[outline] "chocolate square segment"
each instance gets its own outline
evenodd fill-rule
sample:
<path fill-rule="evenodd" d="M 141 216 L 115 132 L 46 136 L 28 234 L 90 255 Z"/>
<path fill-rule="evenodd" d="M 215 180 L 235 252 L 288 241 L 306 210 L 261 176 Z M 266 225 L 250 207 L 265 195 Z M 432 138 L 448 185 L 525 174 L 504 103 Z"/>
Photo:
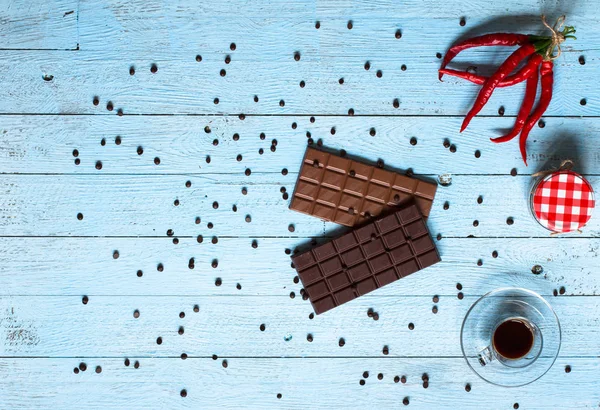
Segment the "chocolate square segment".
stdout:
<path fill-rule="evenodd" d="M 363 295 L 372 291 L 378 288 L 377 284 L 373 278 L 369 276 L 369 278 L 362 281 L 357 284 L 357 291 L 359 295 Z"/>
<path fill-rule="evenodd" d="M 356 298 L 355 290 L 351 287 L 349 287 L 334 293 L 336 299 L 338 304 L 342 304 L 347 302 L 355 298 Z"/>
<path fill-rule="evenodd" d="M 299 272 L 299 276 L 305 286 L 314 282 L 321 279 L 323 275 L 320 269 L 319 270 L 319 266 L 315 265 L 315 266 L 309 268 L 305 270 Z"/>
<path fill-rule="evenodd" d="M 339 190 L 342 188 L 345 177 L 345 175 L 332 171 L 326 170 L 323 177 L 322 185 L 327 186 L 334 189 Z"/>
<path fill-rule="evenodd" d="M 382 240 L 380 238 L 376 238 L 376 239 L 369 241 L 362 245 L 362 248 L 367 258 L 370 258 L 379 254 L 385 251 L 385 247 Z"/>
<path fill-rule="evenodd" d="M 350 276 L 350 278 L 354 281 L 356 281 L 365 277 L 371 274 L 370 271 L 368 264 L 365 262 L 362 263 L 349 269 L 348 272 Z"/>
<path fill-rule="evenodd" d="M 386 214 L 411 201 L 415 201 L 424 216 L 428 216 L 431 208 L 437 186 L 436 184 L 427 182 L 345 158 L 310 147 L 306 152 L 299 174 L 294 194 L 290 205 L 290 209 L 318 217 L 324 220 L 338 223 L 347 226 L 355 226 L 366 222 L 370 222 L 369 218 L 375 218 L 382 214 Z M 351 207 L 352 212 L 349 216 L 340 214 L 338 210 L 348 211 Z M 328 210 L 317 206 L 317 202 L 332 208 Z M 341 194 L 336 195 L 330 190 Z"/>
<path fill-rule="evenodd" d="M 331 295 L 329 295 L 319 300 L 312 302 L 313 308 L 315 311 L 316 315 L 323 313 L 336 307 L 336 303 Z"/>
<path fill-rule="evenodd" d="M 413 221 L 422 217 L 416 205 L 412 204 L 399 211 L 398 214 L 403 224 L 407 224 L 409 222 Z"/>
<path fill-rule="evenodd" d="M 379 286 L 384 286 L 388 284 L 393 282 L 398 279 L 394 268 L 393 268 L 386 270 L 376 275 L 377 282 L 379 283 Z"/>
<path fill-rule="evenodd" d="M 310 297 L 317 299 L 329 293 L 329 290 L 327 286 L 323 280 L 312 285 L 307 287 L 306 290 L 309 293 Z"/>
<path fill-rule="evenodd" d="M 420 219 L 416 221 L 405 226 L 405 229 L 407 233 L 410 237 L 415 238 L 420 236 L 427 232 L 427 229 L 422 219 Z"/>
<path fill-rule="evenodd" d="M 384 241 L 387 248 L 390 249 L 397 247 L 397 246 L 402 244 L 406 241 L 403 229 L 396 229 L 396 230 L 386 234 L 384 237 Z"/>
<path fill-rule="evenodd" d="M 333 155 L 330 155 L 328 163 L 327 168 L 339 173 L 344 174 L 348 172 L 351 162 L 350 160 Z"/>
<path fill-rule="evenodd" d="M 364 242 L 369 241 L 375 238 L 377 238 L 376 237 L 378 233 L 376 228 L 374 224 L 370 224 L 363 227 L 356 230 L 355 229 L 356 235 L 361 243 Z"/>
<path fill-rule="evenodd" d="M 338 272 L 342 270 L 342 263 L 339 257 L 337 256 L 323 262 L 321 262 L 321 269 L 324 275 L 327 276 L 331 275 Z"/>
<path fill-rule="evenodd" d="M 352 266 L 363 260 L 364 260 L 364 258 L 360 248 L 357 247 L 350 250 L 346 252 L 341 255 L 343 261 L 346 266 Z"/>
<path fill-rule="evenodd" d="M 390 215 L 380 219 L 377 221 L 377 225 L 379 229 L 382 233 L 386 233 L 397 228 L 400 224 L 396 216 L 396 214 L 392 214 Z"/>
<path fill-rule="evenodd" d="M 321 261 L 332 256 L 336 254 L 336 250 L 332 243 L 333 242 L 329 242 L 322 245 L 323 246 L 316 247 L 313 251 L 314 255 L 315 255 L 317 260 Z"/>
<path fill-rule="evenodd" d="M 334 275 L 328 278 L 327 281 L 332 290 L 336 290 L 346 286 L 350 284 L 350 281 L 344 271 L 339 273 Z"/>
<path fill-rule="evenodd" d="M 338 238 L 333 241 L 338 251 L 341 252 L 354 246 L 358 244 L 355 238 L 353 233 L 349 233 L 347 234 L 342 236 Z"/>
<path fill-rule="evenodd" d="M 413 203 L 388 217 L 370 221 L 364 226 L 325 244 L 316 247 L 312 250 L 293 257 L 297 271 L 315 311 L 318 314 L 372 291 L 441 261 L 435 246 L 430 236 L 425 223 L 417 207 Z"/>
<path fill-rule="evenodd" d="M 316 262 L 316 261 L 311 251 L 310 251 L 298 255 L 293 257 L 292 260 L 294 264 L 296 269 L 300 271 L 304 270 L 306 267 L 310 266 Z"/>

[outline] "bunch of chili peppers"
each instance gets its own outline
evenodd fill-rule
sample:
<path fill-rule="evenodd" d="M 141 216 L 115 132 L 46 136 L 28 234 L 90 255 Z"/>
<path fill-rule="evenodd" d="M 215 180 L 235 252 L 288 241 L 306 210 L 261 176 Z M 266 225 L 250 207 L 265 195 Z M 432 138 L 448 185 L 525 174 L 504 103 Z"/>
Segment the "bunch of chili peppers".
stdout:
<path fill-rule="evenodd" d="M 526 143 L 529 133 L 542 116 L 548 107 L 552 98 L 553 78 L 553 60 L 560 56 L 560 44 L 568 38 L 574 38 L 575 28 L 567 25 L 563 30 L 559 31 L 564 23 L 564 15 L 558 19 L 554 27 L 550 27 L 542 15 L 542 23 L 553 32 L 551 36 L 544 36 L 503 33 L 489 34 L 469 39 L 452 46 L 444 57 L 439 73 L 439 80 L 445 74 L 462 78 L 482 86 L 473 106 L 466 116 L 461 127 L 461 133 L 466 128 L 475 115 L 481 111 L 497 87 L 507 87 L 526 81 L 525 95 L 512 130 L 506 135 L 491 139 L 495 144 L 510 141 L 520 134 L 519 146 L 523 160 L 527 166 L 526 149 Z M 486 77 L 462 71 L 446 69 L 447 64 L 460 52 L 467 49 L 482 46 L 519 46 L 490 77 Z M 538 80 L 541 84 L 541 91 L 538 103 L 534 110 L 533 107 L 537 92 Z M 511 74 L 521 62 L 525 62 L 522 68 Z"/>

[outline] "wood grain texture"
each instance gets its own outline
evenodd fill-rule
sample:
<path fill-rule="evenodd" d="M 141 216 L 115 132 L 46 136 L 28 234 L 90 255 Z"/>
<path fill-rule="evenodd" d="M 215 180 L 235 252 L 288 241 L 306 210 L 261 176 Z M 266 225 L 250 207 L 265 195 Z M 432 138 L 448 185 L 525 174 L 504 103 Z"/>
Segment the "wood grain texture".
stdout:
<path fill-rule="evenodd" d="M 218 244 L 213 244 L 209 233 L 199 245 L 195 238 L 178 238 L 180 244 L 174 245 L 169 238 L 0 238 L 0 295 L 72 295 L 149 295 L 149 304 L 152 296 L 169 295 L 196 296 L 288 296 L 295 291 L 296 301 L 300 300 L 301 284 L 292 282 L 296 274 L 284 249 L 309 243 L 309 238 L 257 238 L 257 249 L 251 247 L 252 238 L 218 238 Z M 570 238 L 516 239 L 445 238 L 437 243 L 443 262 L 375 291 L 374 296 L 441 295 L 456 298 L 456 283 L 462 284 L 464 295 L 481 295 L 498 287 L 509 286 L 525 287 L 547 296 L 564 286 L 567 295 L 600 295 L 600 280 L 595 272 L 600 244 L 599 239 Z M 535 276 L 531 270 L 534 265 L 540 265 L 544 272 Z M 188 268 L 189 258 L 194 258 L 194 270 Z M 163 263 L 164 272 L 157 272 L 158 263 Z M 214 286 L 217 278 L 223 279 L 220 287 Z M 113 259 L 114 250 L 119 250 L 119 259 Z M 218 262 L 217 269 L 210 266 L 216 258 Z M 137 277 L 137 270 L 142 270 L 143 276 Z M 431 309 L 430 303 L 425 303 L 426 311 Z M 492 256 L 493 250 L 498 252 L 497 259 Z M 241 254 L 245 263 L 240 263 Z M 235 288 L 239 282 L 241 290 Z"/>
<path fill-rule="evenodd" d="M 260 173 L 260 167 L 252 167 L 253 174 L 181 175 L 162 175 L 159 170 L 155 175 L 110 175 L 110 163 L 104 164 L 101 171 L 93 170 L 92 175 L 3 175 L 0 179 L 0 235 L 15 236 L 164 236 L 170 228 L 178 236 L 239 236 L 243 237 L 270 236 L 282 237 L 335 236 L 343 230 L 334 223 L 325 223 L 316 218 L 288 210 L 288 200 L 283 199 L 280 190 L 282 186 L 292 193 L 297 174 Z M 452 185 L 445 187 L 439 185 L 428 223 L 432 236 L 466 237 L 470 235 L 478 237 L 549 237 L 549 232 L 538 224 L 529 211 L 528 197 L 533 179 L 528 176 L 503 176 L 459 175 L 452 177 Z M 600 218 L 592 218 L 581 234 L 575 232 L 563 236 L 578 237 L 597 237 L 600 233 Z M 600 176 L 591 176 L 588 181 L 594 186 L 600 184 Z M 506 224 L 509 217 L 513 218 L 514 225 Z M 77 213 L 82 213 L 84 220 L 78 220 Z M 443 209 L 445 201 L 450 205 L 448 210 Z M 191 188 L 185 187 L 186 181 L 191 181 Z M 242 194 L 243 187 L 247 187 L 247 195 Z M 294 232 L 289 231 L 290 224 L 294 225 Z M 478 226 L 474 227 L 473 220 L 478 220 Z M 213 229 L 208 228 L 208 223 L 213 223 Z M 93 164 L 85 164 L 89 170 Z M 483 203 L 477 203 L 480 195 Z M 246 222 L 246 216 L 250 216 L 250 222 Z M 201 224 L 195 223 L 198 216 Z"/>
<path fill-rule="evenodd" d="M 3 1 L 0 16 L 0 409 L 125 408 L 399 408 L 408 396 L 411 408 L 509 409 L 595 408 L 600 407 L 598 341 L 600 219 L 595 216 L 581 234 L 552 237 L 528 215 L 530 174 L 571 158 L 594 186 L 600 186 L 600 151 L 596 140 L 600 128 L 598 7 L 595 1 L 490 2 L 441 0 L 231 0 L 216 2 L 145 0 L 51 0 L 33 3 Z M 443 262 L 313 319 L 285 250 L 334 237 L 345 229 L 290 211 L 280 189 L 292 193 L 308 133 L 324 146 L 372 161 L 380 159 L 401 173 L 409 169 L 427 179 L 451 175 L 452 185 L 440 186 L 428 224 Z M 540 33 L 540 13 L 553 18 L 565 12 L 579 39 L 564 44 L 562 56 L 556 61 L 555 95 L 542 127 L 535 127 L 528 144 L 530 168 L 523 167 L 516 144 L 493 145 L 487 140 L 513 125 L 524 87 L 499 90 L 464 134 L 458 132 L 462 116 L 473 102 L 478 87 L 453 79 L 437 80 L 438 56 L 458 39 L 496 30 Z M 523 388 L 505 389 L 480 381 L 460 356 L 460 323 L 470 305 L 482 294 L 501 286 L 521 286 L 542 294 L 554 306 L 563 326 L 563 343 L 557 363 L 543 379 Z M 486 75 L 506 57 L 509 49 L 465 51 L 453 66 Z M 446 139 L 458 148 L 455 154 L 442 147 Z M 88 370 L 75 375 L 73 368 L 85 361 Z M 378 322 L 366 317 L 370 307 L 379 313 Z M 407 375 L 407 384 L 394 383 L 395 376 Z M 358 383 L 366 370 L 370 373 L 363 387 Z M 422 384 L 423 372 L 430 377 L 427 390 Z M 533 275 L 532 266 L 540 265 L 544 273 Z"/>
<path fill-rule="evenodd" d="M 344 17 L 353 18 L 384 18 L 389 17 L 401 19 L 434 17 L 455 19 L 457 24 L 460 17 L 465 17 L 469 22 L 471 18 L 487 18 L 507 15 L 506 8 L 512 7 L 518 11 L 506 21 L 529 17 L 538 17 L 542 11 L 550 15 L 560 15 L 564 13 L 574 17 L 585 17 L 597 11 L 594 1 L 586 0 L 574 4 L 557 1 L 545 1 L 541 3 L 521 3 L 511 0 L 501 4 L 487 4 L 483 8 L 480 2 L 473 0 L 461 2 L 459 7 L 454 3 L 429 0 L 424 3 L 418 0 L 405 0 L 400 6 L 395 0 L 363 0 L 359 1 L 349 0 L 296 0 L 282 1 L 260 0 L 249 2 L 245 0 L 232 0 L 220 3 L 182 1 L 172 4 L 162 2 L 158 0 L 149 1 L 133 0 L 124 3 L 116 0 L 105 1 L 99 0 L 90 0 L 81 5 L 85 13 L 104 13 L 98 17 L 117 16 L 120 22 L 139 19 L 139 25 L 146 21 L 153 21 L 178 17 L 182 20 L 205 19 L 215 16 L 232 20 L 239 16 L 262 17 L 312 18 L 316 20 L 327 17 L 327 19 Z M 169 28 L 169 32 L 178 29 L 175 19 Z M 94 24 L 91 15 L 86 17 L 92 21 L 87 24 Z"/>
<path fill-rule="evenodd" d="M 434 55 L 411 51 L 404 54 L 394 53 L 390 59 L 373 63 L 368 72 L 363 67 L 369 56 L 320 57 L 315 61 L 293 61 L 294 50 L 285 51 L 286 60 L 236 60 L 235 53 L 229 66 L 223 62 L 227 49 L 219 59 L 206 58 L 200 63 L 196 62 L 197 51 L 190 52 L 162 50 L 158 51 L 121 53 L 109 49 L 96 52 L 46 52 L 24 53 L 17 51 L 4 51 L 0 56 L 0 113 L 106 114 L 115 115 L 118 108 L 126 114 L 307 114 L 347 115 L 351 107 L 357 115 L 464 115 L 472 104 L 478 89 L 476 85 L 452 79 L 440 83 L 436 75 L 441 61 Z M 553 101 L 546 112 L 548 116 L 596 116 L 600 115 L 599 86 L 593 74 L 598 61 L 594 54 L 587 55 L 589 63 L 582 65 L 577 61 L 581 52 L 565 52 L 556 63 Z M 496 115 L 500 106 L 505 106 L 505 115 L 516 115 L 524 87 L 503 88 L 493 95 L 488 104 L 481 112 L 482 116 Z M 467 65 L 480 64 L 491 59 L 481 54 L 468 59 Z M 53 81 L 44 81 L 40 71 L 53 75 Z M 105 109 L 108 101 L 112 101 L 116 110 L 111 113 Z M 158 65 L 156 75 L 149 72 L 152 64 Z M 100 106 L 93 106 L 94 95 L 100 98 Z M 131 77 L 128 71 L 133 64 L 137 73 Z M 394 108 L 392 101 L 399 98 L 399 109 Z M 219 74 L 222 69 L 227 70 L 224 78 Z M 304 89 L 299 86 L 300 80 L 306 82 Z M 377 70 L 382 70 L 382 78 L 376 76 Z M 582 98 L 586 98 L 586 105 L 579 104 Z M 503 56 L 497 56 L 496 63 L 500 63 Z M 253 100 L 256 94 L 259 98 L 258 104 Z M 219 99 L 218 105 L 213 104 L 215 97 Z M 342 76 L 345 84 L 338 84 Z"/>
<path fill-rule="evenodd" d="M 75 0 L 49 0 L 38 2 L 7 0 L 0 3 L 0 50 L 18 49 L 53 50 L 74 50 L 78 48 L 78 30 L 77 23 L 79 2 Z"/>
<path fill-rule="evenodd" d="M 293 173 L 298 171 L 305 151 L 308 131 L 315 142 L 321 140 L 325 148 L 336 150 L 344 149 L 348 154 L 373 163 L 381 158 L 389 168 L 405 172 L 409 167 L 417 174 L 436 176 L 443 173 L 458 174 L 509 174 L 514 167 L 521 174 L 530 174 L 559 165 L 564 158 L 573 160 L 578 171 L 585 174 L 597 172 L 600 166 L 600 148 L 595 141 L 600 129 L 600 118 L 573 118 L 553 117 L 544 119 L 546 127 L 533 129 L 528 146 L 529 167 L 523 165 L 517 142 L 494 144 L 487 139 L 513 126 L 514 118 L 487 117 L 478 119 L 462 134 L 457 133 L 462 117 L 415 116 L 401 117 L 348 117 L 314 116 L 314 122 L 307 116 L 248 116 L 243 120 L 233 116 L 194 117 L 190 116 L 83 116 L 57 115 L 39 116 L 5 115 L 0 124 L 0 156 L 2 173 L 63 173 L 67 174 L 96 173 L 94 166 L 97 160 L 103 161 L 103 173 L 120 174 L 158 173 L 163 174 L 242 174 L 248 166 L 259 172 L 280 173 L 284 168 Z M 443 146 L 446 139 L 457 147 L 455 154 Z M 73 150 L 77 150 L 81 165 L 75 167 Z M 276 152 L 271 152 L 270 147 L 273 140 L 277 141 Z M 160 157 L 160 166 L 155 166 L 154 157 Z M 376 129 L 376 136 L 370 136 L 370 128 Z M 409 143 L 412 137 L 417 139 L 416 146 Z M 122 140 L 119 146 L 114 143 L 117 136 Z M 142 147 L 143 155 L 137 155 L 138 147 Z M 206 164 L 205 157 L 210 155 L 211 163 Z M 475 158 L 476 150 L 482 156 Z"/>
<path fill-rule="evenodd" d="M 5 341 L 0 357 L 178 357 L 183 353 L 196 357 L 210 358 L 214 354 L 224 357 L 462 357 L 460 342 L 461 323 L 469 308 L 478 298 L 470 295 L 460 301 L 454 296 L 441 296 L 437 314 L 433 314 L 431 296 L 415 297 L 383 297 L 376 295 L 362 297 L 345 307 L 310 319 L 311 307 L 309 302 L 287 297 L 200 296 L 108 297 L 90 295 L 87 305 L 81 304 L 81 297 L 1 297 L 0 302 L 0 336 Z M 584 356 L 596 359 L 600 344 L 597 335 L 598 318 L 580 312 L 596 312 L 600 307 L 600 297 L 550 297 L 550 301 L 561 323 L 563 348 L 559 351 L 563 358 Z M 369 308 L 379 313 L 379 320 L 375 321 L 366 315 Z M 339 347 L 339 338 L 344 338 L 345 346 Z M 388 347 L 389 355 L 382 353 L 384 345 Z M 193 305 L 199 305 L 199 313 L 193 311 Z M 141 314 L 137 319 L 133 315 L 136 310 Z M 163 339 L 160 345 L 156 341 L 159 336 Z M 414 324 L 414 330 L 408 328 L 409 323 Z M 307 341 L 307 335 L 312 335 L 312 341 Z M 185 312 L 182 320 L 179 312 Z M 181 326 L 184 334 L 178 334 Z M 45 312 L 42 319 L 39 312 Z"/>
<path fill-rule="evenodd" d="M 201 359 L 139 359 L 140 368 L 134 369 L 133 364 L 136 359 L 132 357 L 130 367 L 124 366 L 123 359 L 102 358 L 85 361 L 89 370 L 75 375 L 72 370 L 82 361 L 77 359 L 19 359 L 5 358 L 0 360 L 0 383 L 3 393 L 0 397 L 0 406 L 18 409 L 44 408 L 51 406 L 58 408 L 76 408 L 81 407 L 102 409 L 107 407 L 130 408 L 298 408 L 377 408 L 394 409 L 403 408 L 402 399 L 408 396 L 410 403 L 407 408 L 429 409 L 465 408 L 512 409 L 515 402 L 522 409 L 555 409 L 558 402 L 568 409 L 596 408 L 600 400 L 600 394 L 596 388 L 600 363 L 598 359 L 559 359 L 548 373 L 536 382 L 524 387 L 508 389 L 487 384 L 472 373 L 462 358 L 402 359 L 387 357 L 383 358 L 251 359 L 229 358 L 227 368 L 222 367 L 221 360 Z M 394 383 L 395 375 L 408 377 L 406 384 Z M 422 373 L 427 373 L 429 380 L 428 389 L 422 387 Z M 364 386 L 358 385 L 364 371 L 370 372 Z M 93 371 L 100 364 L 103 373 L 98 374 Z M 564 369 L 569 364 L 573 372 L 566 374 Z M 464 391 L 466 383 L 471 385 L 471 392 Z M 187 397 L 179 396 L 182 389 L 186 389 Z M 17 383 L 13 378 L 14 374 L 22 375 Z M 380 372 L 384 376 L 381 381 L 376 377 Z"/>
<path fill-rule="evenodd" d="M 374 65 L 386 61 L 401 61 L 408 55 L 435 56 L 437 52 L 443 53 L 457 38 L 488 32 L 514 32 L 545 34 L 539 14 L 508 17 L 503 13 L 468 17 L 468 25 L 461 26 L 459 18 L 435 10 L 412 19 L 408 14 L 369 15 L 356 11 L 321 18 L 308 8 L 291 16 L 280 12 L 269 16 L 238 12 L 225 18 L 217 13 L 210 14 L 200 11 L 197 4 L 166 4 L 154 5 L 138 0 L 121 4 L 118 10 L 105 1 L 89 1 L 82 4 L 79 21 L 81 50 L 86 51 L 104 51 L 108 42 L 112 51 L 155 51 L 159 49 L 188 52 L 193 58 L 197 52 L 208 60 L 223 60 L 226 54 L 230 54 L 233 61 L 277 61 L 292 60 L 295 51 L 300 53 L 302 61 L 315 62 L 323 57 L 342 60 L 350 56 L 362 57 L 371 61 Z M 593 30 L 594 16 L 569 15 L 568 22 L 578 28 L 578 41 L 564 43 L 565 50 L 589 52 L 597 49 L 598 33 Z M 498 50 L 482 48 L 467 52 L 458 61 L 479 53 L 498 57 Z M 398 10 L 405 10 L 405 2 L 396 6 Z M 401 39 L 396 38 L 396 30 L 401 30 Z M 236 50 L 229 50 L 232 42 L 236 44 Z M 348 29 L 348 21 L 352 21 L 352 30 Z M 314 26 L 319 20 L 319 30 Z"/>

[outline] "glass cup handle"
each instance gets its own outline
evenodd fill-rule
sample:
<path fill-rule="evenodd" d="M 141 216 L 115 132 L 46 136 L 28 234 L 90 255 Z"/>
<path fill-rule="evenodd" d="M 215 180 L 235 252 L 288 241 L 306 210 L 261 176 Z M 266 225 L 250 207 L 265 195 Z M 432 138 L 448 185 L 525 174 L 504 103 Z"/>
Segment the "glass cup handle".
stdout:
<path fill-rule="evenodd" d="M 481 366 L 485 366 L 494 360 L 494 355 L 492 351 L 491 346 L 486 347 L 486 348 L 479 352 L 478 359 L 478 360 L 481 365 Z"/>

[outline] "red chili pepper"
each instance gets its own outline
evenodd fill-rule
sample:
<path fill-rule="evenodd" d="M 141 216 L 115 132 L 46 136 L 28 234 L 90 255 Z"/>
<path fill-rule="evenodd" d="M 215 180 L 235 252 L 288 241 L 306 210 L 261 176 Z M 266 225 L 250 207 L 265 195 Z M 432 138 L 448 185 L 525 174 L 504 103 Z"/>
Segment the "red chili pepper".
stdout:
<path fill-rule="evenodd" d="M 466 116 L 462 124 L 460 132 L 464 131 L 464 130 L 475 115 L 480 112 L 491 96 L 494 90 L 501 81 L 513 71 L 522 60 L 536 51 L 536 46 L 530 43 L 521 47 L 511 54 L 499 68 L 485 83 L 481 89 L 473 106 Z"/>
<path fill-rule="evenodd" d="M 553 62 L 550 60 L 544 60 L 541 65 L 540 73 L 541 75 L 541 92 L 539 101 L 535 109 L 528 118 L 521 132 L 519 144 L 522 157 L 525 164 L 527 167 L 526 148 L 526 141 L 530 132 L 532 129 L 542 116 L 548 107 L 552 98 L 553 86 Z"/>
<path fill-rule="evenodd" d="M 530 77 L 533 72 L 539 71 L 539 65 L 544 57 L 538 54 L 534 54 L 523 67 L 514 74 L 508 76 L 497 85 L 497 87 L 506 87 L 514 85 L 524 81 Z M 478 85 L 483 85 L 488 78 L 488 77 L 467 72 L 449 69 L 440 69 L 439 73 L 446 74 L 467 80 Z"/>
<path fill-rule="evenodd" d="M 539 78 L 539 74 L 536 67 L 536 71 L 528 78 L 524 98 L 513 128 L 509 133 L 501 137 L 495 138 L 491 138 L 491 141 L 495 143 L 503 143 L 511 140 L 519 134 L 532 110 L 537 91 L 537 85 Z"/>
<path fill-rule="evenodd" d="M 508 33 L 496 33 L 492 34 L 488 34 L 468 39 L 452 46 L 445 55 L 441 65 L 440 70 L 444 69 L 446 66 L 457 54 L 466 49 L 482 46 L 509 46 L 522 45 L 530 42 L 530 36 L 528 35 Z M 444 73 L 440 72 L 439 75 L 440 82 Z M 540 38 L 536 36 L 535 38 Z"/>

